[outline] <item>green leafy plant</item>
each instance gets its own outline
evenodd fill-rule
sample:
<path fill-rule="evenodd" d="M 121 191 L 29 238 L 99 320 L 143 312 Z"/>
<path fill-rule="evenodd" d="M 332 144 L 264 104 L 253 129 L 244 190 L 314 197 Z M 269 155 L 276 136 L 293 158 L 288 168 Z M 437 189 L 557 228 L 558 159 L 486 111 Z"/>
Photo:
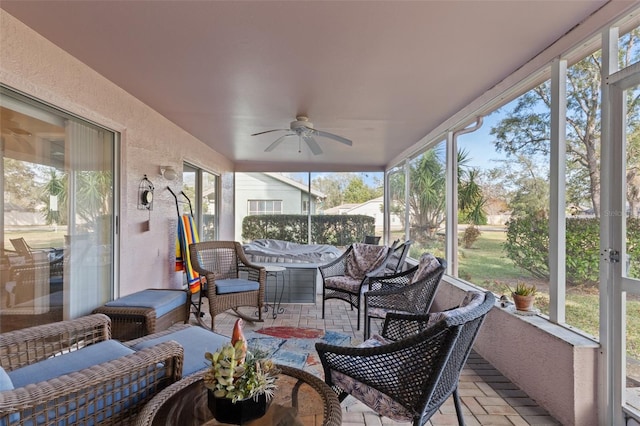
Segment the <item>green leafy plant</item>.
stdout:
<path fill-rule="evenodd" d="M 521 283 L 517 283 L 515 289 L 511 289 L 511 287 L 508 287 L 511 293 L 515 295 L 524 296 L 535 296 L 537 292 L 537 288 L 534 284 L 529 285 L 525 283 L 519 282 Z"/>
<path fill-rule="evenodd" d="M 464 231 L 462 239 L 463 245 L 465 249 L 470 249 L 479 237 L 481 234 L 480 230 L 475 226 L 468 226 Z"/>
<path fill-rule="evenodd" d="M 215 397 L 232 399 L 233 403 L 248 398 L 257 400 L 258 396 L 265 394 L 268 401 L 273 397 L 276 386 L 275 381 L 279 372 L 272 360 L 263 358 L 258 355 L 246 350 L 246 341 L 240 340 L 233 344 L 227 344 L 215 353 L 205 353 L 205 357 L 212 365 L 204 375 L 204 383 L 207 388 L 213 391 Z"/>

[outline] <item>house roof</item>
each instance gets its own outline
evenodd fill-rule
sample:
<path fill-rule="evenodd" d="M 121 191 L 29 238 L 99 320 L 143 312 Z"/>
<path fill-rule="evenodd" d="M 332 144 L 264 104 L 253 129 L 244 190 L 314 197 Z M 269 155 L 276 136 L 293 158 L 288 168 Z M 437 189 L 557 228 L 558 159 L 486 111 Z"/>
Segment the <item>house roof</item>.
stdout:
<path fill-rule="evenodd" d="M 264 173 L 267 175 L 286 184 L 297 188 L 306 193 L 309 192 L 309 187 L 306 185 L 279 173 Z M 312 188 L 310 192 L 314 197 L 319 198 L 326 198 L 325 194 Z"/>

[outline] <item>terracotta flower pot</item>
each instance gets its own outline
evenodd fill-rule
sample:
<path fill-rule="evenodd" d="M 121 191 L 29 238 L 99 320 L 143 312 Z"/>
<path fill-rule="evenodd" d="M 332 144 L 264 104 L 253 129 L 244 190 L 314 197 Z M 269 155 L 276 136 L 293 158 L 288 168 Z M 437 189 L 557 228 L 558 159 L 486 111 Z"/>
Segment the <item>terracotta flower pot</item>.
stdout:
<path fill-rule="evenodd" d="M 532 311 L 535 299 L 535 295 L 525 296 L 512 293 L 512 295 L 515 305 L 516 309 L 520 311 Z"/>

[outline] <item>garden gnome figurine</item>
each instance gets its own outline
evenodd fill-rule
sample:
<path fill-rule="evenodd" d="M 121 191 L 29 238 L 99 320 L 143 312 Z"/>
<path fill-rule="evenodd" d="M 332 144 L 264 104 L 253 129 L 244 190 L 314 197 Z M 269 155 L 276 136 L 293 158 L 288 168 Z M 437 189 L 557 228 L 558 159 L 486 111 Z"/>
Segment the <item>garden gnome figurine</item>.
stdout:
<path fill-rule="evenodd" d="M 238 363 L 241 364 L 245 362 L 245 360 L 247 349 L 247 341 L 242 329 L 243 323 L 243 319 L 237 319 L 232 332 L 231 343 L 237 350 L 238 347 L 237 342 L 241 342 L 240 345 L 240 355 L 236 357 L 238 359 Z"/>

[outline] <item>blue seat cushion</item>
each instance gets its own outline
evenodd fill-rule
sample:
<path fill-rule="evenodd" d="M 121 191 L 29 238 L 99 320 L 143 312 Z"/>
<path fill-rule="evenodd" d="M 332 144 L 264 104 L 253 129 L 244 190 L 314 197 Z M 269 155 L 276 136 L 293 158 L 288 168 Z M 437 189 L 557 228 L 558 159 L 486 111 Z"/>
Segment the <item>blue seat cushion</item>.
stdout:
<path fill-rule="evenodd" d="M 240 278 L 232 278 L 230 279 L 223 279 L 215 281 L 216 289 L 216 294 L 225 294 L 250 291 L 255 291 L 259 290 L 259 282 Z"/>
<path fill-rule="evenodd" d="M 0 391 L 9 390 L 13 390 L 14 388 L 13 382 L 5 370 L 1 367 L 0 368 Z"/>
<path fill-rule="evenodd" d="M 133 346 L 133 349 L 138 350 L 156 345 L 160 343 L 172 340 L 180 344 L 184 348 L 183 371 L 183 376 L 185 377 L 209 366 L 204 358 L 205 352 L 214 352 L 224 345 L 230 342 L 230 338 L 210 331 L 198 326 L 192 326 L 155 338 L 145 340 Z"/>
<path fill-rule="evenodd" d="M 7 373 L 16 389 L 27 385 L 44 381 L 80 370 L 134 353 L 134 351 L 115 340 L 108 340 L 85 347 L 78 350 L 54 357 L 29 365 L 19 368 Z"/>
<path fill-rule="evenodd" d="M 153 308 L 156 313 L 156 319 L 181 306 L 185 306 L 187 302 L 187 292 L 178 290 L 153 290 L 145 290 L 128 295 L 106 303 L 105 306 L 114 307 L 136 307 Z"/>

